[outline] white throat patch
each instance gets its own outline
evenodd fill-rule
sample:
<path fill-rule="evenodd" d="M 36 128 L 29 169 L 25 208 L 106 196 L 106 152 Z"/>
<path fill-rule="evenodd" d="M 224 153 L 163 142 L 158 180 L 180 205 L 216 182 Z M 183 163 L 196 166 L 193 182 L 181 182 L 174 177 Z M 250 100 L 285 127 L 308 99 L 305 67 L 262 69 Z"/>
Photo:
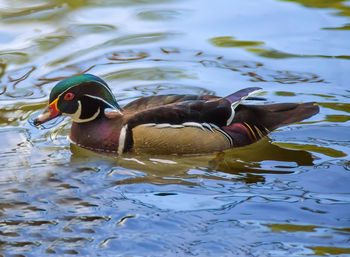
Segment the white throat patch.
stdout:
<path fill-rule="evenodd" d="M 93 120 L 99 115 L 100 111 L 100 107 L 98 108 L 96 113 L 92 116 L 89 118 L 84 119 L 80 119 L 81 114 L 82 110 L 82 106 L 81 101 L 78 101 L 78 108 L 76 112 L 72 114 L 64 113 L 61 114 L 64 116 L 70 116 L 74 122 L 80 123 L 92 121 Z"/>

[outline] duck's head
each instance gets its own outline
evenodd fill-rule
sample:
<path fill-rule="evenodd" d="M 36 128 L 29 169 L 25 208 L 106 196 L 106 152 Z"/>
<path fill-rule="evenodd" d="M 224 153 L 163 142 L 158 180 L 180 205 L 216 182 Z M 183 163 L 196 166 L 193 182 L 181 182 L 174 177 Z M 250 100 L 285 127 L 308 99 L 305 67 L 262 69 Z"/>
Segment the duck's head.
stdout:
<path fill-rule="evenodd" d="M 120 112 L 120 108 L 106 82 L 105 82 L 99 77 L 89 74 L 82 74 L 80 75 L 76 75 L 61 81 L 53 88 L 50 94 L 48 108 L 34 120 L 34 125 L 39 125 L 56 117 L 61 115 L 66 116 L 70 116 L 74 122 L 82 123 L 91 121 L 103 115 L 106 108 L 110 108 Z"/>

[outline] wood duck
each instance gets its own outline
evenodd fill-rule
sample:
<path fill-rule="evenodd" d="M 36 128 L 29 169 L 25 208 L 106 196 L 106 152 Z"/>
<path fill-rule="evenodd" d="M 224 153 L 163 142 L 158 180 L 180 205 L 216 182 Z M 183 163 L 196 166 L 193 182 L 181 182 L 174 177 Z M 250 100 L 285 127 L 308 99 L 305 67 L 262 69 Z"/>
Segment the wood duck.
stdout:
<path fill-rule="evenodd" d="M 73 121 L 69 138 L 71 142 L 81 147 L 97 152 L 115 153 L 120 155 L 128 152 L 158 154 L 191 154 L 210 153 L 247 145 L 257 141 L 276 128 L 303 120 L 319 112 L 319 108 L 313 103 L 287 103 L 264 105 L 247 105 L 241 103 L 262 88 L 255 87 L 245 88 L 225 97 L 219 97 L 211 95 L 164 95 L 145 97 L 131 102 L 122 108 L 118 104 L 111 90 L 105 81 L 98 77 L 90 74 L 83 74 L 64 79 L 51 90 L 48 108 L 34 120 L 34 125 L 40 125 L 60 115 L 71 117 Z"/>

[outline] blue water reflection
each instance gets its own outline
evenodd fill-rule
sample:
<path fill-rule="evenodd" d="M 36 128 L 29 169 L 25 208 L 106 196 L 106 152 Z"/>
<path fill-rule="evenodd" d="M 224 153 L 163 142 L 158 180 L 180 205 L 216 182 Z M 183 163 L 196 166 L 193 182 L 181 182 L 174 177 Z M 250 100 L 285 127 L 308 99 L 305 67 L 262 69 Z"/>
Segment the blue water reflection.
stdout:
<path fill-rule="evenodd" d="M 0 250 L 2 255 L 46 256 L 55 255 L 128 256 L 288 256 L 321 255 L 345 256 L 350 253 L 348 242 L 350 230 L 350 183 L 349 84 L 350 54 L 349 39 L 349 0 L 321 1 L 288 0 L 238 1 L 118 0 L 86 1 L 62 0 L 39 1 L 3 0 L 0 4 L 0 173 Z M 223 96 L 245 87 L 262 86 L 266 103 L 315 101 L 320 105 L 320 113 L 305 121 L 279 129 L 257 144 L 216 154 L 201 156 L 164 156 L 128 155 L 121 157 L 97 155 L 69 144 L 66 137 L 70 127 L 70 119 L 60 119 L 40 130 L 32 126 L 33 119 L 46 105 L 49 92 L 56 82 L 71 75 L 86 72 L 96 74 L 108 81 L 121 106 L 141 96 L 164 94 L 215 94 Z"/>

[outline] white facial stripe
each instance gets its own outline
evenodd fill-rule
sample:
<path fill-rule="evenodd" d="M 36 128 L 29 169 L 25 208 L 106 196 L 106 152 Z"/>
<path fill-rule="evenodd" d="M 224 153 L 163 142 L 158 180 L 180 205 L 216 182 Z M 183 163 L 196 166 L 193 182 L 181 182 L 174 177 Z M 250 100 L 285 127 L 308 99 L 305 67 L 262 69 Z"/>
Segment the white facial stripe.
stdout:
<path fill-rule="evenodd" d="M 229 126 L 233 120 L 235 113 L 235 108 L 243 101 L 253 94 L 257 93 L 258 92 L 262 90 L 260 89 L 256 90 L 255 90 L 251 92 L 245 96 L 240 99 L 241 100 L 236 101 L 231 104 L 231 114 L 228 120 L 227 119 L 227 124 L 225 125 Z"/>
<path fill-rule="evenodd" d="M 78 101 L 78 108 L 76 112 L 72 114 L 64 113 L 61 114 L 65 116 L 70 116 L 74 122 L 80 123 L 87 122 L 94 120 L 99 114 L 100 112 L 100 108 L 98 108 L 96 113 L 92 116 L 90 118 L 84 119 L 80 119 L 81 114 L 82 110 L 82 106 L 81 101 Z"/>
<path fill-rule="evenodd" d="M 99 100 L 103 102 L 107 105 L 114 110 L 119 111 L 121 113 L 119 109 L 118 109 L 114 106 L 109 103 L 102 98 L 100 97 L 87 94 L 84 94 L 85 96 L 95 99 Z"/>
<path fill-rule="evenodd" d="M 122 155 L 124 149 L 125 143 L 126 133 L 128 125 L 124 125 L 121 130 L 119 138 L 118 153 L 118 155 Z"/>
<path fill-rule="evenodd" d="M 102 86 L 113 96 L 113 94 L 111 90 L 111 89 L 101 82 L 95 80 L 94 82 L 95 82 L 101 85 Z"/>

